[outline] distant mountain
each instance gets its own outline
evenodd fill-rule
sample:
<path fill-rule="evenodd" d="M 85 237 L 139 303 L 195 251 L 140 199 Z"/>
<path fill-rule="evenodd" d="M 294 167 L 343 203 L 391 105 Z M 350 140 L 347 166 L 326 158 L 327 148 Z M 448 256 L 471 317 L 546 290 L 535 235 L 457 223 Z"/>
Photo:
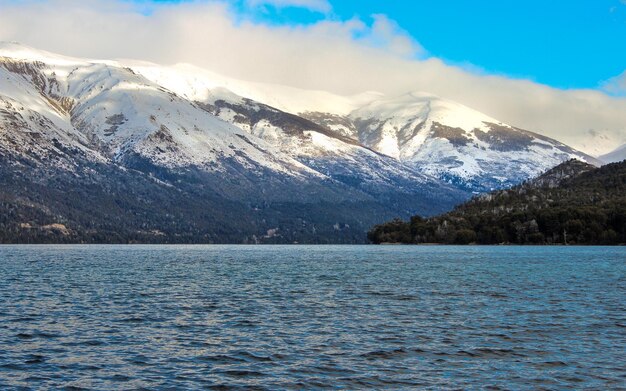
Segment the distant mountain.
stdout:
<path fill-rule="evenodd" d="M 284 144 L 283 125 L 275 114 L 267 118 L 261 113 L 257 113 L 253 107 L 261 102 L 271 102 L 272 107 L 281 112 L 292 114 L 300 118 L 301 128 L 304 123 L 303 118 L 325 130 L 321 133 L 350 143 L 357 144 L 394 159 L 406 166 L 427 174 L 468 192 L 480 192 L 509 187 L 534 176 L 572 157 L 600 166 L 600 161 L 555 140 L 511 126 L 457 103 L 426 93 L 412 93 L 397 97 L 386 97 L 372 92 L 350 97 L 344 97 L 318 91 L 306 91 L 285 87 L 241 82 L 186 66 L 171 69 L 140 64 L 132 68 L 144 76 L 201 105 L 207 105 L 214 114 L 240 128 L 270 142 L 280 141 L 281 150 L 291 153 L 299 149 L 289 141 Z M 249 117 L 251 112 L 255 112 L 254 118 Z"/>
<path fill-rule="evenodd" d="M 573 156 L 596 164 L 596 160 L 550 139 L 507 126 L 462 106 L 423 93 L 392 99 L 372 92 L 346 98 L 328 93 L 238 81 L 185 65 L 171 68 L 136 62 L 101 61 L 70 58 L 11 43 L 1 43 L 0 54 L 0 242 L 201 242 L 297 242 L 350 243 L 363 241 L 368 226 L 395 216 L 432 215 L 447 211 L 476 192 L 510 186 Z"/>
<path fill-rule="evenodd" d="M 314 123 L 249 100 L 241 99 L 242 108 L 248 109 L 249 120 L 265 124 L 278 121 L 285 126 L 270 137 L 270 129 L 259 135 L 256 129 L 243 130 L 215 114 L 222 106 L 191 101 L 117 63 L 68 58 L 11 44 L 0 47 L 0 202 L 2 241 L 71 242 L 300 242 L 345 243 L 362 242 L 368 225 L 398 215 L 406 216 L 416 212 L 430 214 L 444 211 L 467 197 L 467 193 L 345 138 L 337 137 Z"/>
<path fill-rule="evenodd" d="M 626 160 L 626 144 L 624 144 L 611 152 L 607 154 L 600 156 L 598 159 L 604 163 L 610 163 L 619 162 L 625 160 Z"/>
<path fill-rule="evenodd" d="M 431 218 L 413 217 L 410 222 L 396 220 L 374 227 L 368 234 L 369 239 L 376 243 L 389 242 L 466 244 L 470 243 L 491 244 L 507 243 L 528 244 L 626 244 L 626 162 L 609 164 L 599 168 L 572 159 L 552 169 L 535 179 L 507 190 L 502 190 L 479 196 L 457 207 L 453 211 Z"/>
<path fill-rule="evenodd" d="M 352 112 L 347 116 L 327 116 L 322 113 L 310 113 L 306 115 L 309 119 L 317 120 L 345 135 L 358 140 L 364 145 L 401 161 L 408 165 L 466 190 L 480 192 L 509 187 L 534 176 L 565 160 L 577 158 L 599 166 L 599 161 L 549 138 L 505 124 L 462 105 L 426 93 L 412 93 L 398 98 L 380 99 Z"/>

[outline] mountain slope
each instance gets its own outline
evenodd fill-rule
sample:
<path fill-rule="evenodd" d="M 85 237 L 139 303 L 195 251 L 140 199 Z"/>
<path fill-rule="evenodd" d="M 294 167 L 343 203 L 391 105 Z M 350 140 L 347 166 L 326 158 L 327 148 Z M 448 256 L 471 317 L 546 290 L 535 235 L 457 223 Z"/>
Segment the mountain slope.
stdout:
<path fill-rule="evenodd" d="M 221 103 L 221 117 L 248 132 L 253 132 L 265 139 L 278 137 L 276 131 L 282 125 L 274 123 L 272 131 L 264 130 L 263 113 L 256 113 L 254 121 L 241 119 L 242 111 L 233 108 L 269 102 L 276 110 L 303 118 L 326 130 L 326 135 L 359 144 L 379 153 L 388 156 L 417 171 L 436 177 L 465 191 L 480 192 L 509 187 L 535 176 L 561 162 L 575 158 L 597 165 L 601 164 L 597 159 L 568 147 L 555 140 L 508 125 L 462 105 L 425 93 L 413 93 L 398 97 L 386 97 L 372 92 L 350 97 L 340 96 L 318 91 L 304 91 L 287 87 L 242 82 L 183 65 L 170 69 L 148 64 L 129 64 L 135 71 L 189 99 L 213 107 L 217 101 Z M 283 145 L 283 151 L 294 151 L 293 144 Z M 260 123 L 260 129 L 253 128 Z"/>
<path fill-rule="evenodd" d="M 555 140 L 505 124 L 462 105 L 426 93 L 413 93 L 400 97 L 377 100 L 345 116 L 327 115 L 323 113 L 307 113 L 305 117 L 323 123 L 375 150 L 396 158 L 401 162 L 467 190 L 480 192 L 509 187 L 534 176 L 559 163 L 572 158 L 580 159 L 596 165 L 600 162 Z"/>
<path fill-rule="evenodd" d="M 572 159 L 552 169 L 535 179 L 513 188 L 479 196 L 459 206 L 449 213 L 426 219 L 416 216 L 409 223 L 398 220 L 374 227 L 368 235 L 371 241 L 378 243 L 384 242 L 465 244 L 475 242 L 483 244 L 513 243 L 522 244 L 626 244 L 626 162 L 610 164 L 599 168 Z"/>
<path fill-rule="evenodd" d="M 0 45 L 0 166 L 5 183 L 0 192 L 6 209 L 14 218 L 5 222 L 13 238 L 32 237 L 37 232 L 50 240 L 95 241 L 94 237 L 120 241 L 131 240 L 166 242 L 202 241 L 269 242 L 317 241 L 332 242 L 359 242 L 370 225 L 395 216 L 432 215 L 444 212 L 478 192 L 509 186 L 527 179 L 538 170 L 573 156 L 594 160 L 555 141 L 512 128 L 465 107 L 428 95 L 417 93 L 391 99 L 372 92 L 350 97 L 235 80 L 185 65 L 166 67 L 131 61 L 105 61 L 70 58 L 6 42 Z M 69 202 L 61 193 L 71 190 L 82 202 Z M 41 230 L 56 223 L 68 228 L 64 231 Z M 111 206 L 93 213 L 99 204 Z"/>
<path fill-rule="evenodd" d="M 0 193 L 3 211 L 13 218 L 4 221 L 5 241 L 37 238 L 41 241 L 123 241 L 136 240 L 152 242 L 291 242 L 295 241 L 362 242 L 367 225 L 383 218 L 419 212 L 429 214 L 448 209 L 468 195 L 406 166 L 396 160 L 377 153 L 306 120 L 262 104 L 236 97 L 243 104 L 232 108 L 191 101 L 118 63 L 67 58 L 14 45 L 0 46 L 0 168 L 4 182 Z M 247 115 L 256 125 L 247 129 L 233 124 L 233 108 Z M 65 230 L 43 229 L 61 225 Z M 73 194 L 64 199 L 63 191 Z"/>
<path fill-rule="evenodd" d="M 605 163 L 610 163 L 619 162 L 625 160 L 626 160 L 626 144 L 617 148 L 611 152 L 607 154 L 603 155 L 598 158 L 601 161 Z"/>

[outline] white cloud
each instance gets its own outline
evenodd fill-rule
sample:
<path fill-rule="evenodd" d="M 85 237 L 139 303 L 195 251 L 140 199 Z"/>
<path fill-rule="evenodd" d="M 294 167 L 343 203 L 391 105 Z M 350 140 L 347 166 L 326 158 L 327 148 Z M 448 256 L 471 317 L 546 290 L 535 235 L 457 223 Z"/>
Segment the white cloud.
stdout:
<path fill-rule="evenodd" d="M 602 89 L 608 93 L 613 95 L 620 96 L 626 96 L 626 71 L 619 75 L 608 80 L 601 84 Z"/>
<path fill-rule="evenodd" d="M 266 5 L 270 5 L 279 8 L 295 7 L 308 9 L 308 10 L 326 13 L 330 12 L 332 8 L 331 4 L 326 0 L 246 0 L 246 4 L 249 6 L 256 7 Z"/>
<path fill-rule="evenodd" d="M 401 94 L 413 90 L 428 91 L 460 102 L 508 123 L 544 134 L 591 153 L 604 153 L 626 142 L 626 98 L 610 96 L 599 90 L 559 90 L 529 81 L 473 72 L 466 67 L 451 66 L 436 58 L 423 58 L 425 52 L 417 42 L 386 17 L 374 15 L 372 23 L 358 19 L 343 21 L 326 20 L 312 25 L 300 26 L 271 26 L 254 22 L 234 13 L 226 3 L 193 1 L 180 4 L 156 6 L 148 16 L 127 3 L 101 0 L 58 0 L 17 2 L 0 0 L 0 40 L 18 41 L 39 48 L 68 55 L 96 58 L 133 58 L 167 64 L 187 62 L 233 77 L 347 94 L 374 90 L 389 94 Z"/>
<path fill-rule="evenodd" d="M 371 27 L 371 42 L 383 48 L 388 48 L 391 52 L 408 57 L 423 56 L 425 52 L 424 48 L 407 33 L 398 26 L 397 23 L 389 19 L 386 15 L 378 14 L 372 16 L 374 21 Z"/>

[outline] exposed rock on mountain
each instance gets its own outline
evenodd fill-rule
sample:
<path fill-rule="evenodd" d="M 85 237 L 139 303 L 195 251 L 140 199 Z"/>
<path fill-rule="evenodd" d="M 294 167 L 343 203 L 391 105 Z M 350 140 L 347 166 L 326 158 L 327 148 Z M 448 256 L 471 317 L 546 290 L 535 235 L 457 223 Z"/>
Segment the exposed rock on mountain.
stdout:
<path fill-rule="evenodd" d="M 599 161 L 549 138 L 508 125 L 461 105 L 428 94 L 414 93 L 397 98 L 378 100 L 343 117 L 321 113 L 309 113 L 305 115 L 309 119 L 318 121 L 342 134 L 352 138 L 375 150 L 395 158 L 409 166 L 418 168 L 422 171 L 466 190 L 479 192 L 508 187 L 535 176 L 569 158 L 577 158 L 598 165 Z"/>
<path fill-rule="evenodd" d="M 466 197 L 465 193 L 358 144 L 299 117 L 247 100 L 236 120 L 244 119 L 252 124 L 247 130 L 221 118 L 231 109 L 220 102 L 213 106 L 190 101 L 118 63 L 71 59 L 14 45 L 4 45 L 0 51 L 0 168 L 3 181 L 2 198 L 4 241 L 31 239 L 44 241 L 251 242 L 361 242 L 367 225 L 387 216 L 443 211 Z M 66 230 L 46 229 L 60 223 Z"/>
<path fill-rule="evenodd" d="M 554 141 L 501 123 L 465 107 L 425 94 L 413 94 L 391 99 L 372 92 L 346 98 L 324 92 L 258 84 L 230 79 L 188 66 L 169 68 L 143 63 L 74 59 L 13 44 L 0 44 L 0 162 L 3 241 L 28 240 L 42 241 L 245 242 L 361 242 L 369 225 L 395 216 L 430 215 L 445 212 L 475 192 L 510 186 L 573 156 L 595 163 L 594 159 Z"/>

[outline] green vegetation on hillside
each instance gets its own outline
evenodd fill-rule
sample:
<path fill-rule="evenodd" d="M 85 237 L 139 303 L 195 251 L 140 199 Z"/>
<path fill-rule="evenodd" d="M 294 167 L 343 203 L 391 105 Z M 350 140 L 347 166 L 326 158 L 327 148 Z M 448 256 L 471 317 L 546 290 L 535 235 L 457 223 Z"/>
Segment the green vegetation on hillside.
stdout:
<path fill-rule="evenodd" d="M 368 234 L 368 239 L 374 243 L 404 243 L 408 244 L 431 243 L 454 244 L 598 244 L 614 245 L 626 243 L 626 161 L 596 168 L 572 159 L 560 165 L 534 180 L 509 189 L 478 196 L 448 213 L 426 219 L 416 215 L 408 222 L 396 220 L 375 226 Z"/>

